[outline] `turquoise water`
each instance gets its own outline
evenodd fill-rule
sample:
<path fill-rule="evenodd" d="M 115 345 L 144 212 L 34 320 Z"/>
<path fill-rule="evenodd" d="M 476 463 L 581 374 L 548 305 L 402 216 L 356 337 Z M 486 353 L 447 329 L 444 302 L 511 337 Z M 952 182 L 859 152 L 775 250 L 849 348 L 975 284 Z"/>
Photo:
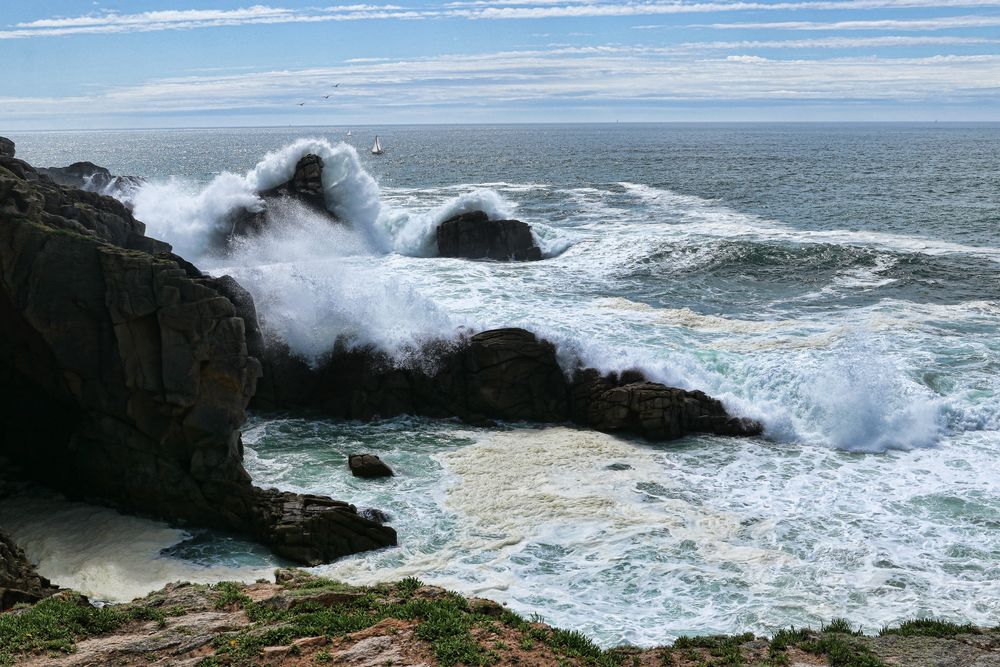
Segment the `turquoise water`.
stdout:
<path fill-rule="evenodd" d="M 409 575 L 494 598 L 596 636 L 604 644 L 661 642 L 681 632 L 759 630 L 844 616 L 869 628 L 925 612 L 987 623 L 1000 623 L 1000 399 L 1000 128 L 988 126 L 648 126 L 378 127 L 387 154 L 376 159 L 365 153 L 374 130 L 337 128 L 33 134 L 16 136 L 19 156 L 39 165 L 87 159 L 151 180 L 138 192 L 119 193 L 157 235 L 208 270 L 232 273 L 254 293 L 265 327 L 310 360 L 339 339 L 382 347 L 406 365 L 421 341 L 471 327 L 524 325 L 556 341 L 561 357 L 610 370 L 638 366 L 660 381 L 715 393 L 732 411 L 764 421 L 765 437 L 749 440 L 695 438 L 657 446 L 563 427 L 476 429 L 448 422 L 397 420 L 372 425 L 255 416 L 245 432 L 248 470 L 260 484 L 324 493 L 388 511 L 402 539 L 399 549 L 355 557 L 320 569 L 351 581 L 369 581 Z M 253 188 L 279 181 L 303 152 L 318 152 L 326 161 L 328 202 L 352 228 L 332 230 L 306 212 L 289 210 L 267 236 L 222 257 L 204 250 L 207 235 L 231 207 L 252 199 Z M 547 259 L 526 265 L 434 258 L 432 229 L 446 215 L 473 207 L 531 222 Z M 130 555 L 211 577 L 233 567 L 250 577 L 274 562 L 244 543 L 207 535 L 175 547 L 184 536 L 157 526 L 157 548 Z M 391 480 L 359 481 L 347 474 L 346 454 L 361 450 L 379 452 L 400 474 Z M 87 564 L 67 565 L 50 543 L 48 575 L 76 576 Z M 141 577 L 128 587 L 92 582 L 93 591 L 113 598 L 155 582 Z"/>

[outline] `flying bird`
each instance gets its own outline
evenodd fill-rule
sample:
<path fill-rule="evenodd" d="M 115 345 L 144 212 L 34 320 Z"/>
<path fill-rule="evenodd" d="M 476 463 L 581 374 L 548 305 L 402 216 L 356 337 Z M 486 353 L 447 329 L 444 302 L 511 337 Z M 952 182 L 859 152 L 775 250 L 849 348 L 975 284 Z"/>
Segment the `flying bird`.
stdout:
<path fill-rule="evenodd" d="M 300 106 L 303 106 L 307 103 L 305 102 L 301 102 L 296 105 Z"/>
<path fill-rule="evenodd" d="M 330 95 L 326 95 L 325 94 L 324 99 L 328 99 L 332 96 Z"/>

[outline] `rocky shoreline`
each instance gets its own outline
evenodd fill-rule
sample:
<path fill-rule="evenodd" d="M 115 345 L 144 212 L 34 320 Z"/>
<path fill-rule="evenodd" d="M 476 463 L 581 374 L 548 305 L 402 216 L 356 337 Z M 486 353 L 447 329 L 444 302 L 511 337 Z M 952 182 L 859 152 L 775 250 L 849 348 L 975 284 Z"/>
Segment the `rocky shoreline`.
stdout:
<path fill-rule="evenodd" d="M 90 162 L 42 171 L 15 157 L 14 143 L 0 137 L 0 431 L 0 455 L 9 473 L 81 499 L 181 525 L 225 530 L 255 539 L 290 561 L 314 566 L 353 553 L 396 545 L 396 534 L 383 513 L 325 497 L 255 487 L 243 466 L 241 430 L 250 408 L 366 420 L 409 414 L 489 425 L 495 420 L 576 425 L 661 442 L 697 433 L 733 436 L 759 436 L 762 425 L 727 413 L 722 403 L 706 394 L 653 383 L 636 370 L 610 374 L 580 365 L 566 369 L 553 344 L 522 328 L 482 331 L 427 344 L 419 366 L 402 367 L 376 350 L 335 347 L 318 364 L 308 365 L 279 341 L 269 340 L 249 293 L 229 276 L 209 276 L 145 232 L 145 227 L 120 201 L 73 185 L 99 189 L 119 181 Z M 360 590 L 286 571 L 276 584 L 200 586 L 176 585 L 128 605 L 98 610 L 39 576 L 18 546 L 0 531 L 0 609 L 19 608 L 0 616 L 0 661 L 34 664 L 351 664 L 596 664 L 600 665 L 811 664 L 832 654 L 822 632 L 788 635 L 783 649 L 753 637 L 680 641 L 671 649 L 602 651 L 580 635 L 525 621 L 494 603 L 465 599 L 412 581 Z M 510 261 L 542 259 L 528 226 L 516 220 L 494 221 L 477 211 L 441 222 L 437 238 L 443 256 Z M 322 182 L 322 159 L 306 154 L 287 183 L 260 192 L 261 207 L 243 212 L 220 232 L 220 249 L 237 237 L 260 234 L 269 223 L 269 212 L 295 205 L 328 214 Z M 975 655 L 976 663 L 910 662 L 896 664 L 996 664 L 997 632 L 966 628 L 968 638 L 935 638 L 932 655 Z M 861 662 L 832 662 L 847 665 L 892 665 L 891 640 L 857 637 L 838 630 Z M 447 631 L 434 628 L 439 615 L 449 616 Z M 329 225 L 346 224 L 329 214 Z"/>
<path fill-rule="evenodd" d="M 340 665 L 358 667 L 483 665 L 641 667 L 698 667 L 742 665 L 810 667 L 818 664 L 846 667 L 988 667 L 1000 664 L 1000 627 L 989 629 L 930 620 L 911 620 L 868 637 L 839 619 L 817 629 L 783 629 L 766 638 L 752 635 L 683 637 L 669 645 L 653 648 L 620 647 L 604 650 L 580 633 L 550 627 L 534 615 L 530 620 L 491 600 L 464 597 L 412 578 L 370 587 L 356 587 L 293 570 L 277 570 L 274 583 L 197 585 L 177 583 L 128 604 L 95 608 L 78 595 L 65 591 L 40 603 L 0 615 L 0 664 L 81 667 L 87 665 L 170 665 L 181 667 L 232 665 Z"/>

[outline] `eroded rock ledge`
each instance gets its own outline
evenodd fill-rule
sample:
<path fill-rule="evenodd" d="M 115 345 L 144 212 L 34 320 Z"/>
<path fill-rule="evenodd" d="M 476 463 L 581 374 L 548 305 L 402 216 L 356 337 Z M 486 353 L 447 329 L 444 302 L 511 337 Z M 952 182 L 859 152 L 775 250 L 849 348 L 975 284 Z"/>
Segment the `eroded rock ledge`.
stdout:
<path fill-rule="evenodd" d="M 28 475 L 71 496 L 105 502 L 131 512 L 239 532 L 268 544 L 277 554 L 312 565 L 355 552 L 397 543 L 394 530 L 359 516 L 354 506 L 324 498 L 255 489 L 243 467 L 240 428 L 261 371 L 259 361 L 249 352 L 245 325 L 226 293 L 236 291 L 224 281 L 206 277 L 170 252 L 169 245 L 145 236 L 143 227 L 119 201 L 101 195 L 57 185 L 15 156 L 12 142 L 0 142 L 0 432 L 0 453 L 21 466 Z"/>
<path fill-rule="evenodd" d="M 578 368 L 569 379 L 557 360 L 555 346 L 522 329 L 499 329 L 479 333 L 452 345 L 440 344 L 425 351 L 432 361 L 424 368 L 398 368 L 387 358 L 372 350 L 336 350 L 316 369 L 311 368 L 279 346 L 270 346 L 263 354 L 265 372 L 253 402 L 260 409 L 308 409 L 338 417 L 366 420 L 412 414 L 441 418 L 457 417 L 474 424 L 496 419 L 554 423 L 570 421 L 602 431 L 639 435 L 651 440 L 671 440 L 693 432 L 726 435 L 758 435 L 763 430 L 759 423 L 729 415 L 720 402 L 699 391 L 688 391 L 649 382 L 638 372 L 604 375 L 593 369 Z"/>

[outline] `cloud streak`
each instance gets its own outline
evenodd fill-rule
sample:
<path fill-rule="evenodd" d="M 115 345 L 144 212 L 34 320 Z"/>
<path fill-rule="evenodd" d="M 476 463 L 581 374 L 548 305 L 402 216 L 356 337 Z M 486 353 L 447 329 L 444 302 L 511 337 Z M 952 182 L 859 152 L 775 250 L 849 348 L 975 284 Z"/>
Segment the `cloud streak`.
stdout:
<path fill-rule="evenodd" d="M 571 18 L 632 17 L 751 11 L 793 11 L 1000 7 L 1000 0 L 826 0 L 779 2 L 757 2 L 745 0 L 696 2 L 687 0 L 626 2 L 564 0 L 470 0 L 429 6 L 420 9 L 392 4 L 357 4 L 297 9 L 257 5 L 233 9 L 199 9 L 151 11 L 129 14 L 111 12 L 70 17 L 55 17 L 17 23 L 0 30 L 0 39 L 15 39 L 173 30 L 184 30 L 251 25 L 348 21 L 456 19 L 463 20 L 527 20 Z M 735 27 L 737 24 L 717 24 L 712 27 Z"/>
<path fill-rule="evenodd" d="M 668 50 L 611 46 L 515 51 L 345 63 L 340 66 L 171 78 L 70 98 L 0 97 L 0 119 L 30 116 L 66 115 L 68 108 L 91 114 L 179 114 L 197 112 L 244 112 L 256 110 L 279 117 L 300 118 L 316 109 L 332 112 L 376 115 L 383 110 L 442 106 L 468 108 L 501 108 L 516 105 L 543 105 L 568 99 L 579 105 L 625 103 L 650 105 L 695 101 L 751 101 L 778 102 L 904 100 L 1000 100 L 1000 55 L 940 55 L 918 58 L 841 57 L 818 59 L 773 59 L 742 51 L 698 59 L 677 56 Z M 322 108 L 316 94 L 332 79 L 342 83 L 335 101 Z M 306 113 L 294 104 L 302 100 L 316 100 Z"/>

